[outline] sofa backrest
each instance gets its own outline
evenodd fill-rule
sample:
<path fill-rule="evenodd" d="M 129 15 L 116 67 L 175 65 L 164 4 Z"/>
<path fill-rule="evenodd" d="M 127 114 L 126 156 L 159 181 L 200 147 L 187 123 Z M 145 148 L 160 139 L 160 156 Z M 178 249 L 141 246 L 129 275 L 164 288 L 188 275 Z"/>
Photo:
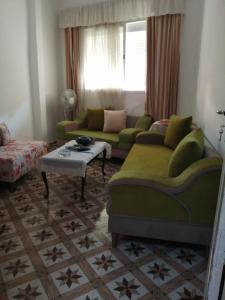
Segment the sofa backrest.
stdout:
<path fill-rule="evenodd" d="M 140 116 L 133 116 L 127 115 L 126 126 L 126 128 L 134 128 L 137 121 Z M 77 118 L 75 119 L 81 121 L 83 126 L 81 127 L 86 127 L 87 125 L 87 112 L 85 111 L 83 111 L 79 113 Z"/>
<path fill-rule="evenodd" d="M 126 126 L 128 128 L 134 128 L 138 118 L 140 117 L 138 116 L 131 116 L 127 115 Z"/>

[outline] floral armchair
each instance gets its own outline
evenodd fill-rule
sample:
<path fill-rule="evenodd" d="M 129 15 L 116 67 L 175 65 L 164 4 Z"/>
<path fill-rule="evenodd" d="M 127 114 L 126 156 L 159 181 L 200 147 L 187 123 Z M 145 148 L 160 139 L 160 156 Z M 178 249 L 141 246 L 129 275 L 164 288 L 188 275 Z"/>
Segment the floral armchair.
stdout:
<path fill-rule="evenodd" d="M 12 183 L 16 181 L 28 172 L 33 168 L 40 157 L 47 153 L 48 145 L 46 142 L 40 141 L 18 141 L 10 139 L 10 133 L 5 123 L 1 123 L 0 126 L 0 181 Z"/>

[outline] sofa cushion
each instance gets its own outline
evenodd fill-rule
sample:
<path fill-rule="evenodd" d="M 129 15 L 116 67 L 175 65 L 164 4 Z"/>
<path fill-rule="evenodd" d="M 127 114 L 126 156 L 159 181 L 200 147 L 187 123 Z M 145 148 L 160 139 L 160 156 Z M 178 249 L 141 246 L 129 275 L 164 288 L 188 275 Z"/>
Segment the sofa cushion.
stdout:
<path fill-rule="evenodd" d="M 112 145 L 112 147 L 117 147 L 118 142 L 119 140 L 118 133 L 105 133 L 101 131 L 91 131 L 87 129 L 83 129 L 81 130 L 77 130 L 68 132 L 65 134 L 66 138 L 67 139 L 71 139 L 69 140 L 76 138 L 80 136 L 89 136 L 93 137 L 97 140 L 102 141 L 104 141 Z"/>
<path fill-rule="evenodd" d="M 108 132 L 110 133 L 115 132 L 117 133 L 126 128 L 126 113 L 124 110 L 116 111 L 105 110 L 104 113 L 104 125 L 103 132 Z"/>
<path fill-rule="evenodd" d="M 167 119 L 162 119 L 158 121 L 156 121 L 154 122 L 149 129 L 149 132 L 157 132 L 165 135 L 166 133 L 167 127 L 168 129 L 169 120 Z"/>
<path fill-rule="evenodd" d="M 203 133 L 201 129 L 197 129 L 188 134 L 178 145 L 172 155 L 168 166 L 168 176 L 171 177 L 175 177 L 179 175 L 189 166 L 194 162 L 202 158 L 204 150 L 204 138 Z"/>
<path fill-rule="evenodd" d="M 104 110 L 100 108 L 98 109 L 88 109 L 88 129 L 91 130 L 102 130 L 104 125 Z"/>
<path fill-rule="evenodd" d="M 177 148 L 176 147 L 179 143 L 190 131 L 192 119 L 192 117 L 189 117 L 183 118 L 179 116 L 173 115 L 170 118 L 168 127 L 166 131 L 166 134 L 164 144 L 169 147 L 173 149 Z"/>
<path fill-rule="evenodd" d="M 167 176 L 168 168 L 168 164 L 173 152 L 172 150 L 162 145 L 152 145 L 134 144 L 121 168 L 122 171 L 138 171 L 136 172 L 145 171 L 143 172 L 149 171 L 154 172 L 154 174 L 163 176 Z"/>
<path fill-rule="evenodd" d="M 9 130 L 6 124 L 4 123 L 0 123 L 0 146 L 2 146 L 6 145 L 10 142 L 11 138 L 11 135 Z"/>
<path fill-rule="evenodd" d="M 144 130 L 148 130 L 152 122 L 152 117 L 147 115 L 143 116 L 142 116 L 138 118 L 136 124 L 135 123 L 135 128 Z"/>
<path fill-rule="evenodd" d="M 0 147 L 0 166 L 1 164 L 0 173 L 0 181 L 10 182 L 14 182 L 22 176 L 31 170 L 35 165 L 40 157 L 46 154 L 48 149 L 48 145 L 46 142 L 38 141 L 18 141 L 12 140 L 5 146 Z"/>

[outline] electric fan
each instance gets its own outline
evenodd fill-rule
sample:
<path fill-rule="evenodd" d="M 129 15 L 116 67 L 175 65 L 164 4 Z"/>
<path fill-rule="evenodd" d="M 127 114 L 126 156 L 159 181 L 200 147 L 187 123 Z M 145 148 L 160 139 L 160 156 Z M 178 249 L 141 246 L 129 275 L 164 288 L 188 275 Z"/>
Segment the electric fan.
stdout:
<path fill-rule="evenodd" d="M 63 108 L 64 116 L 65 120 L 73 120 L 73 114 L 74 108 L 77 98 L 76 93 L 71 89 L 66 89 L 66 90 L 62 92 L 61 97 L 61 102 L 63 106 Z"/>

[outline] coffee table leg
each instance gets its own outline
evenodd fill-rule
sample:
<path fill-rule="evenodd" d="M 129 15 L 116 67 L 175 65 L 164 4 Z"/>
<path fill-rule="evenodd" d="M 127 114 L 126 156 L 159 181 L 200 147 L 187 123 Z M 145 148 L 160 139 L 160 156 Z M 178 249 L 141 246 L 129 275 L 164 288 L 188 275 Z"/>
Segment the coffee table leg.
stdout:
<path fill-rule="evenodd" d="M 86 176 L 85 176 L 81 178 L 81 201 L 84 201 L 84 190 L 86 178 Z"/>
<path fill-rule="evenodd" d="M 102 174 L 104 178 L 104 175 L 106 175 L 105 170 L 104 172 L 105 167 L 106 153 L 106 149 L 104 149 L 103 153 L 102 166 Z"/>
<path fill-rule="evenodd" d="M 46 172 L 42 172 L 42 174 L 41 172 L 42 176 L 45 186 L 46 190 L 45 199 L 48 199 L 49 197 L 49 190 L 48 183 L 47 179 Z"/>

